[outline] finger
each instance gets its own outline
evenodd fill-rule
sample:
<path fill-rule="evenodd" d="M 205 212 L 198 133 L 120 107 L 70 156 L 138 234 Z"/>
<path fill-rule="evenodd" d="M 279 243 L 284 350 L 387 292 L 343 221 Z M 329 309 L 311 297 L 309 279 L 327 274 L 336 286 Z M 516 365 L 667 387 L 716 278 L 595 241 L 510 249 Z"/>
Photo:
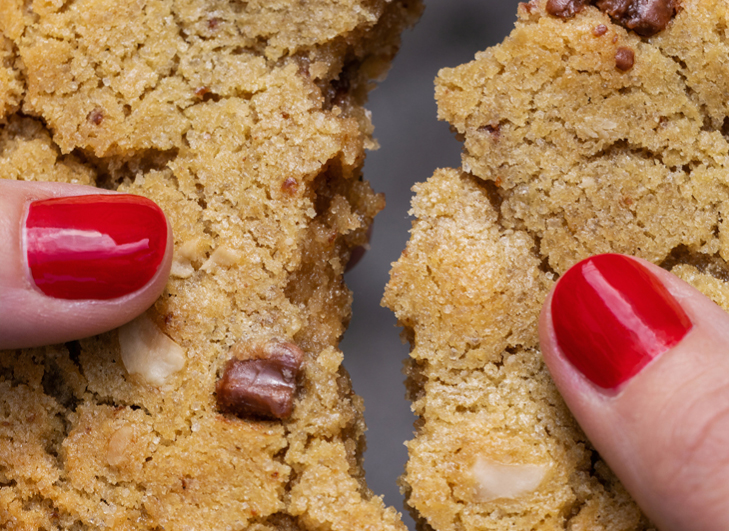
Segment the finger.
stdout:
<path fill-rule="evenodd" d="M 153 202 L 141 197 L 109 192 L 90 187 L 56 183 L 27 183 L 0 179 L 0 244 L 3 248 L 0 258 L 0 349 L 28 347 L 67 341 L 107 331 L 129 321 L 149 307 L 164 289 L 170 269 L 172 256 L 172 232 L 161 210 Z"/>
<path fill-rule="evenodd" d="M 645 261 L 618 255 L 601 255 L 581 262 L 563 275 L 545 304 L 540 319 L 540 337 L 544 358 L 561 394 L 589 438 L 645 512 L 663 530 L 729 530 L 729 315 L 698 291 L 666 271 Z"/>

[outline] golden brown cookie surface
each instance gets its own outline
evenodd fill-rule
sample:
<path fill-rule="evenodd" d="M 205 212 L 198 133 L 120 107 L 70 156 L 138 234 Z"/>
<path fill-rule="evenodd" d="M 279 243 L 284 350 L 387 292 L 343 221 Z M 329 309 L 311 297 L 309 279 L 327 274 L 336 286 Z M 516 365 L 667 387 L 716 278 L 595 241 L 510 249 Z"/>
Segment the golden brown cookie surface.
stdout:
<path fill-rule="evenodd" d="M 369 83 L 386 71 L 398 44 L 400 31 L 418 16 L 418 2 L 352 1 L 339 2 L 170 0 L 34 2 L 0 2 L 0 119 L 0 166 L 3 178 L 92 184 L 150 197 L 164 209 L 175 234 L 174 265 L 166 291 L 148 313 L 117 331 L 64 345 L 0 355 L 0 526 L 18 529 L 273 529 L 351 529 L 364 520 L 377 529 L 402 529 L 398 516 L 367 490 L 360 463 L 364 431 L 361 402 L 352 392 L 336 346 L 349 318 L 350 295 L 340 278 L 352 249 L 365 241 L 367 228 L 384 203 L 360 177 L 365 148 L 372 145 L 371 126 L 363 105 Z M 271 341 L 304 354 L 294 387 L 292 414 L 283 421 L 226 413 L 216 403 L 216 384 L 231 357 L 266 350 Z"/>
<path fill-rule="evenodd" d="M 420 420 L 416 438 L 409 443 L 410 459 L 404 479 L 413 510 L 434 529 L 576 529 L 643 530 L 652 528 L 590 445 L 558 396 L 540 356 L 536 322 L 543 301 L 558 276 L 580 259 L 602 252 L 632 253 L 664 266 L 703 290 L 726 309 L 729 250 L 725 218 L 729 197 L 726 175 L 729 164 L 726 91 L 729 81 L 722 62 L 729 50 L 725 30 L 729 5 L 717 0 L 682 1 L 675 17 L 653 37 L 644 37 L 626 27 L 628 18 L 611 18 L 602 2 L 583 6 L 567 18 L 549 13 L 546 0 L 521 4 L 516 28 L 503 43 L 478 54 L 473 62 L 440 72 L 436 90 L 441 118 L 450 122 L 465 141 L 461 170 L 439 170 L 428 182 L 418 185 L 412 211 L 417 218 L 408 247 L 394 267 L 385 301 L 396 313 L 414 347 L 408 371 L 410 393 Z"/>

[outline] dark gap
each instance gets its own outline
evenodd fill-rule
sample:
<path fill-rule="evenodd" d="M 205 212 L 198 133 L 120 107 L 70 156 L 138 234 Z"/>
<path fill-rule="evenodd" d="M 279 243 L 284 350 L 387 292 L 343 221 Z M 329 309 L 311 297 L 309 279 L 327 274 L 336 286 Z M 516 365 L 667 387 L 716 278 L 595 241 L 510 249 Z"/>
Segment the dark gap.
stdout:
<path fill-rule="evenodd" d="M 501 194 L 501 189 L 497 184 L 497 183 L 491 180 L 483 180 L 469 175 L 475 184 L 484 191 L 488 199 L 495 211 L 499 214 L 499 218 L 501 218 L 501 206 L 504 200 L 503 196 Z"/>
<path fill-rule="evenodd" d="M 729 266 L 718 254 L 714 255 L 708 255 L 695 251 L 691 251 L 686 245 L 682 244 L 673 249 L 665 259 L 659 265 L 663 268 L 669 271 L 678 265 L 684 264 L 693 266 L 702 273 L 707 274 L 725 282 L 729 282 Z"/>
<path fill-rule="evenodd" d="M 711 118 L 708 114 L 704 114 L 703 119 L 701 130 L 701 131 L 708 132 L 712 132 L 716 130 L 713 123 Z"/>
<path fill-rule="evenodd" d="M 165 151 L 153 149 L 144 150 L 132 157 L 123 158 L 119 157 L 97 157 L 91 153 L 77 148 L 72 151 L 71 155 L 85 165 L 94 169 L 97 173 L 96 182 L 97 187 L 110 190 L 116 190 L 121 182 L 126 178 L 133 180 L 139 172 L 143 174 L 154 170 L 161 171 L 166 169 L 170 161 L 174 160 L 178 154 L 178 148 Z"/>
<path fill-rule="evenodd" d="M 360 60 L 352 57 L 349 57 L 344 60 L 343 66 L 337 77 L 321 88 L 324 99 L 324 110 L 330 110 L 335 106 L 343 107 L 347 100 L 358 84 L 359 68 L 361 64 Z"/>
<path fill-rule="evenodd" d="M 725 117 L 722 124 L 720 131 L 722 135 L 726 138 L 729 138 L 729 117 Z"/>
<path fill-rule="evenodd" d="M 535 243 L 532 249 L 532 251 L 537 258 L 540 259 L 540 263 L 538 267 L 540 271 L 548 275 L 552 275 L 555 281 L 560 275 L 553 269 L 549 262 L 549 254 L 542 257 L 541 248 L 541 244 L 542 238 L 535 235 L 534 237 Z"/>
<path fill-rule="evenodd" d="M 207 202 L 204 197 L 205 197 L 205 189 L 203 185 L 196 181 L 195 185 L 198 196 L 197 203 L 204 211 L 207 207 Z"/>
<path fill-rule="evenodd" d="M 80 363 L 81 346 L 79 341 L 71 341 L 64 345 L 68 352 L 69 358 L 76 366 L 81 374 L 83 375 L 83 368 L 81 362 Z"/>
<path fill-rule="evenodd" d="M 51 396 L 61 405 L 65 408 L 74 411 L 80 400 L 74 394 L 73 390 L 67 383 L 62 374 L 61 369 L 55 360 L 51 358 L 46 361 L 44 373 L 42 379 L 42 386 L 45 394 Z"/>
<path fill-rule="evenodd" d="M 201 86 L 193 91 L 199 102 L 207 103 L 210 102 L 220 102 L 223 98 L 219 94 L 212 92 L 210 88 L 206 86 Z"/>
<path fill-rule="evenodd" d="M 314 179 L 310 188 L 315 196 L 313 199 L 315 211 L 317 216 L 322 216 L 329 210 L 332 200 L 338 191 L 336 185 L 342 178 L 342 170 L 340 162 L 337 160 L 328 162 L 322 172 Z"/>

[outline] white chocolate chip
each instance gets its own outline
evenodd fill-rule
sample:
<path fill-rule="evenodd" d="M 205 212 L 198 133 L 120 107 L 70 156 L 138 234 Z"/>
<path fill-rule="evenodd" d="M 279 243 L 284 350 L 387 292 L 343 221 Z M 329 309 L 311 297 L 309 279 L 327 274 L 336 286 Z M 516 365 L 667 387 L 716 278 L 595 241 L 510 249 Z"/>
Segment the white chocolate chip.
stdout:
<path fill-rule="evenodd" d="M 494 462 L 480 456 L 473 467 L 472 472 L 476 485 L 476 498 L 480 503 L 502 498 L 513 499 L 532 492 L 537 489 L 543 480 L 549 468 L 549 465 L 527 464 L 503 464 Z"/>
<path fill-rule="evenodd" d="M 201 269 L 205 271 L 211 270 L 214 266 L 225 267 L 229 267 L 240 262 L 242 258 L 242 253 L 223 246 L 221 246 L 215 250 L 207 261 L 202 265 Z"/>
<path fill-rule="evenodd" d="M 176 343 L 161 331 L 157 326 L 147 315 L 145 314 L 120 328 L 118 333 L 123 364 L 130 374 L 138 374 L 143 380 L 152 385 L 161 386 L 165 384 L 170 376 L 183 368 L 185 364 L 185 351 Z"/>
<path fill-rule="evenodd" d="M 108 463 L 113 466 L 118 467 L 124 462 L 127 448 L 132 441 L 134 436 L 134 431 L 132 427 L 128 426 L 124 426 L 113 433 L 108 442 L 106 458 Z"/>

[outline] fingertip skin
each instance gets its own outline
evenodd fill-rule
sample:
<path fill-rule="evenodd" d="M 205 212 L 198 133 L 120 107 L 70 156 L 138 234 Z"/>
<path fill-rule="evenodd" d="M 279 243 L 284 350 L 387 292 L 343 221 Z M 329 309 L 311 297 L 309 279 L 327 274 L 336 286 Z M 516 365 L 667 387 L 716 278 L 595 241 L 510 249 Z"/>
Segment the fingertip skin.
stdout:
<path fill-rule="evenodd" d="M 649 314 L 658 306 L 669 313 L 669 334 L 653 334 L 643 344 L 639 333 L 618 341 L 610 334 L 590 339 L 591 348 L 602 351 L 600 361 L 591 368 L 579 368 L 575 357 L 592 358 L 595 352 L 577 352 L 579 343 L 565 338 L 555 325 L 562 319 L 575 319 L 573 306 L 554 301 L 560 290 L 570 286 L 560 284 L 570 273 L 565 273 L 545 301 L 539 321 L 540 341 L 545 362 L 562 396 L 589 439 L 653 523 L 662 531 L 726 531 L 729 527 L 729 355 L 729 315 L 696 289 L 658 266 L 634 257 L 624 257 L 626 267 L 632 267 L 631 261 L 648 274 L 632 288 L 624 270 L 621 279 L 606 282 L 627 284 L 622 302 L 639 299 L 632 313 L 644 318 L 630 323 L 664 323 L 663 317 L 657 321 Z M 601 387 L 601 376 L 595 377 L 589 372 L 606 359 L 622 356 L 630 360 L 630 371 L 606 369 L 611 376 L 609 385 L 615 383 L 614 374 L 628 374 L 627 378 L 612 387 Z M 595 312 L 599 326 L 614 327 L 614 311 L 606 316 L 604 307 Z M 628 354 L 614 351 L 628 344 Z M 648 317 L 640 309 L 642 304 L 648 305 Z M 573 326 L 572 334 L 582 333 Z M 635 348 L 645 353 L 636 355 Z M 597 303 L 605 304 L 602 296 Z"/>
<path fill-rule="evenodd" d="M 106 191 L 91 187 L 58 183 L 31 183 L 0 180 L 0 240 L 5 246 L 6 252 L 0 254 L 0 349 L 24 348 L 64 342 L 105 332 L 128 322 L 151 306 L 165 288 L 171 267 L 173 251 L 173 236 L 171 227 L 161 210 L 148 199 Z M 117 219 L 118 229 L 136 234 L 131 241 L 116 243 L 110 234 L 93 235 L 73 227 L 60 238 L 61 247 L 74 250 L 74 238 L 85 240 L 86 250 L 82 243 L 69 256 L 78 261 L 80 253 L 92 250 L 121 248 L 121 256 L 130 251 L 142 260 L 142 271 L 135 270 L 139 263 L 132 260 L 103 272 L 107 285 L 115 286 L 115 276 L 123 280 L 115 293 L 108 290 L 103 295 L 109 298 L 98 297 L 95 289 L 85 292 L 77 277 L 70 292 L 56 293 L 45 284 L 46 294 L 36 283 L 36 276 L 29 266 L 24 242 L 25 220 L 30 217 L 30 206 L 54 201 L 76 203 L 79 208 L 85 202 L 92 204 L 105 197 L 127 197 L 129 203 L 141 205 L 147 216 L 132 216 L 125 220 Z M 40 255 L 59 254 L 36 246 L 33 251 L 36 259 Z M 102 212 L 109 210 L 108 205 L 118 200 L 100 200 Z M 134 223 L 142 226 L 130 231 L 125 227 Z M 126 283 L 131 276 L 136 285 Z M 144 243 L 151 232 L 154 236 Z"/>

